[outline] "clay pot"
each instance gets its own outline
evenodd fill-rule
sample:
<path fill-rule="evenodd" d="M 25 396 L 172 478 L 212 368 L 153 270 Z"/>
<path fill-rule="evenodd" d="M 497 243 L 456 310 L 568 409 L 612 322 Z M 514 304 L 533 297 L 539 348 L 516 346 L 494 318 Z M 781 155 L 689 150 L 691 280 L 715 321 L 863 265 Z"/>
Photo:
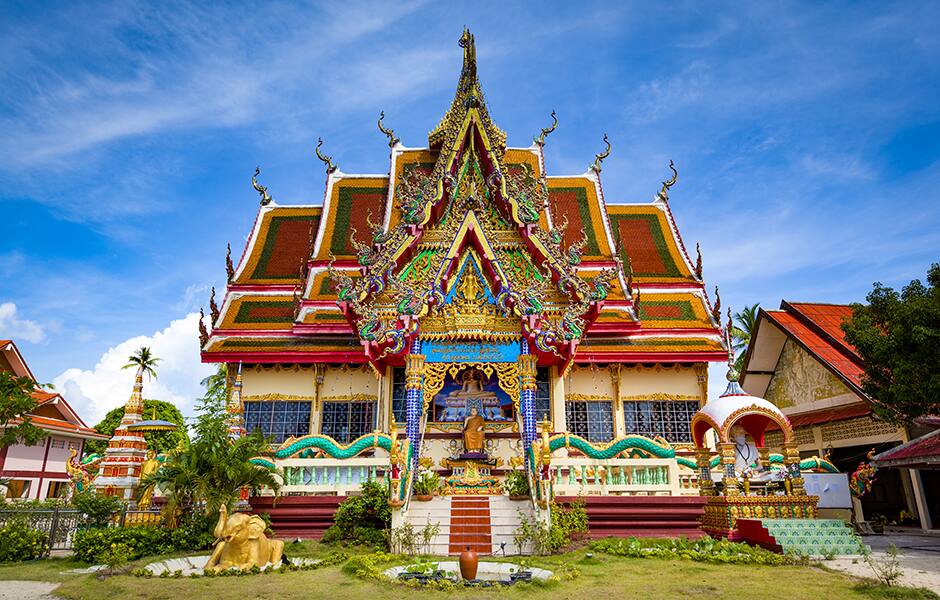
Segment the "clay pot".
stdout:
<path fill-rule="evenodd" d="M 433 495 L 430 494 L 426 495 L 417 495 L 417 493 L 414 497 L 416 501 L 426 502 L 430 501 L 433 499 Z"/>
<path fill-rule="evenodd" d="M 459 560 L 461 575 L 465 580 L 475 580 L 476 578 L 478 567 L 478 556 L 476 552 L 471 550 L 469 546 L 467 546 L 465 551 L 460 553 Z"/>

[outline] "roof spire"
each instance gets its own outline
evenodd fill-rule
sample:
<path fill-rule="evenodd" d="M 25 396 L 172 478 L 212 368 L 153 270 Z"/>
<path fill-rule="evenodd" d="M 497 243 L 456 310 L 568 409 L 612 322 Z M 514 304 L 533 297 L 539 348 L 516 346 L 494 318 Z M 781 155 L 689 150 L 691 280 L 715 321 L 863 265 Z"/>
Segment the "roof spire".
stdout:
<path fill-rule="evenodd" d="M 676 182 L 678 177 L 678 173 L 674 166 L 674 162 L 670 159 L 669 167 L 674 175 L 670 179 L 663 181 L 661 190 L 657 193 L 656 200 L 665 202 L 668 201 L 668 191 Z"/>
<path fill-rule="evenodd" d="M 457 44 L 464 49 L 462 73 L 476 76 L 476 61 L 475 40 L 473 34 L 470 33 L 469 29 L 465 27 L 463 32 Z"/>
<path fill-rule="evenodd" d="M 726 377 L 729 383 L 725 391 L 721 396 L 736 395 L 744 395 L 745 393 L 738 382 L 739 374 L 735 366 L 735 359 L 733 345 L 733 337 L 732 332 L 733 328 L 733 324 L 731 308 L 727 308 L 727 322 L 724 331 L 724 335 L 728 353 L 728 371 Z"/>
<path fill-rule="evenodd" d="M 552 125 L 549 127 L 541 129 L 540 135 L 534 140 L 536 145 L 544 148 L 546 137 L 554 131 L 557 127 L 558 121 L 555 110 L 553 110 L 550 115 L 553 121 Z"/>
<path fill-rule="evenodd" d="M 381 132 L 389 138 L 389 148 L 393 147 L 400 142 L 399 138 L 394 135 L 394 130 L 390 128 L 386 128 L 383 124 L 383 120 L 385 116 L 383 109 L 380 113 L 379 118 L 377 122 L 378 128 Z"/>
<path fill-rule="evenodd" d="M 272 201 L 272 197 L 269 195 L 267 187 L 262 185 L 257 181 L 257 176 L 261 173 L 260 166 L 256 166 L 256 169 L 251 179 L 253 188 L 258 192 L 261 198 L 260 202 L 261 206 L 266 206 Z"/>
<path fill-rule="evenodd" d="M 333 164 L 331 156 L 326 156 L 321 153 L 320 149 L 323 144 L 322 138 L 318 138 L 318 142 L 315 151 L 318 158 L 320 160 L 326 165 L 326 170 L 328 175 L 333 173 L 338 168 Z"/>
<path fill-rule="evenodd" d="M 603 140 L 606 145 L 606 149 L 602 152 L 595 155 L 595 159 L 593 164 L 591 165 L 590 170 L 594 171 L 594 172 L 599 174 L 601 171 L 601 165 L 604 159 L 608 157 L 611 151 L 611 145 L 609 141 L 606 132 L 603 137 Z"/>

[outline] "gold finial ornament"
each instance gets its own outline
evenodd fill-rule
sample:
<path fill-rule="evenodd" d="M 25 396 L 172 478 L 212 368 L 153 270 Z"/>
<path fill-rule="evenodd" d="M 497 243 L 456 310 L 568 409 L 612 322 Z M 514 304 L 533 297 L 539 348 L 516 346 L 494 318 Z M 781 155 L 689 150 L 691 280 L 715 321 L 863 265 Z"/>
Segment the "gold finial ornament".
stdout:
<path fill-rule="evenodd" d="M 718 287 L 716 284 L 715 289 L 715 298 L 716 296 L 715 304 L 712 310 L 712 316 L 716 324 L 720 327 L 721 317 L 720 313 L 721 307 L 721 300 Z"/>
<path fill-rule="evenodd" d="M 657 199 L 666 202 L 668 199 L 668 191 L 676 182 L 678 177 L 678 173 L 672 160 L 670 160 L 669 167 L 673 174 L 671 178 L 665 181 L 663 181 L 661 189 L 657 195 Z"/>
<path fill-rule="evenodd" d="M 315 151 L 318 158 L 320 160 L 326 165 L 327 174 L 332 174 L 337 168 L 332 161 L 332 157 L 323 155 L 320 150 L 323 144 L 322 138 L 318 138 L 318 142 Z"/>
<path fill-rule="evenodd" d="M 557 127 L 558 121 L 555 110 L 553 110 L 550 115 L 553 121 L 552 125 L 550 127 L 541 129 L 540 135 L 534 140 L 536 145 L 540 147 L 544 147 L 545 143 L 546 137 L 554 131 Z"/>
<path fill-rule="evenodd" d="M 229 242 L 227 245 L 226 264 L 227 282 L 231 283 L 234 278 L 235 272 L 234 265 L 231 256 L 231 246 Z"/>
<path fill-rule="evenodd" d="M 603 140 L 606 145 L 606 149 L 602 152 L 595 155 L 595 160 L 590 169 L 596 173 L 601 173 L 601 165 L 604 159 L 605 159 L 610 155 L 611 149 L 611 145 L 609 141 L 606 132 L 603 137 Z"/>
<path fill-rule="evenodd" d="M 385 116 L 384 111 L 380 111 L 380 116 L 377 122 L 378 128 L 381 132 L 389 138 L 389 148 L 393 147 L 399 143 L 400 139 L 394 135 L 394 129 L 386 128 L 383 124 L 383 120 Z"/>
<path fill-rule="evenodd" d="M 696 262 L 695 266 L 694 273 L 697 279 L 702 280 L 703 270 L 703 264 L 702 257 L 700 249 L 700 245 L 697 241 L 696 246 Z"/>
<path fill-rule="evenodd" d="M 263 206 L 268 205 L 272 200 L 272 198 L 268 192 L 268 188 L 262 185 L 257 181 L 257 177 L 261 172 L 260 167 L 256 166 L 256 169 L 251 179 L 252 186 L 259 194 L 261 198 L 260 204 Z"/>

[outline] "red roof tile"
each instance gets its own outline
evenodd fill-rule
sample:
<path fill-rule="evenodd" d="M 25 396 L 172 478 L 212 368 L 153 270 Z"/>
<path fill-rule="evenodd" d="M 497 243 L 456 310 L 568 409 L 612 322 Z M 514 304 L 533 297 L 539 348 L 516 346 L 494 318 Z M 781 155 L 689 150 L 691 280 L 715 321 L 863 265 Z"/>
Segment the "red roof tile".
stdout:
<path fill-rule="evenodd" d="M 805 414 L 792 415 L 788 415 L 792 427 L 795 428 L 849 419 L 869 415 L 872 411 L 869 404 L 859 404 L 823 410 Z"/>
<path fill-rule="evenodd" d="M 830 367 L 855 386 L 860 387 L 863 370 L 855 354 L 842 348 L 840 344 L 835 344 L 829 339 L 823 337 L 796 315 L 784 310 L 779 311 L 765 311 L 768 317 L 777 325 L 789 333 L 821 361 Z"/>
<path fill-rule="evenodd" d="M 851 306 L 847 305 L 813 303 L 791 302 L 785 302 L 782 308 L 798 313 L 824 334 L 830 336 L 835 341 L 842 346 L 844 350 L 858 356 L 854 347 L 846 341 L 844 332 L 841 327 L 842 323 L 851 319 L 853 314 Z"/>
<path fill-rule="evenodd" d="M 873 458 L 873 462 L 879 467 L 898 466 L 911 466 L 911 467 L 932 465 L 935 467 L 940 464 L 940 429 L 932 432 L 882 453 Z"/>

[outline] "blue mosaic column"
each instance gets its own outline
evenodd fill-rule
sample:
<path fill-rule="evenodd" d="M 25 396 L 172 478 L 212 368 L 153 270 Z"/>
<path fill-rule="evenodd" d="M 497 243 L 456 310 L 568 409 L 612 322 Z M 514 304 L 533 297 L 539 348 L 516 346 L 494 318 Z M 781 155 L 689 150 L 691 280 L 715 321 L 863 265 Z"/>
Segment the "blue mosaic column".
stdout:
<path fill-rule="evenodd" d="M 528 342 L 524 339 L 521 343 L 520 354 L 518 364 L 520 375 L 520 411 L 522 415 L 522 436 L 526 450 L 536 438 L 538 434 L 537 429 L 535 409 L 536 369 L 537 356 L 530 354 Z"/>
<path fill-rule="evenodd" d="M 406 357 L 406 431 L 412 450 L 412 469 L 416 468 L 418 463 L 420 446 L 420 430 L 421 414 L 423 406 L 422 398 L 423 386 L 424 356 L 420 354 L 421 350 L 421 341 L 415 337 L 411 345 L 410 352 Z"/>

